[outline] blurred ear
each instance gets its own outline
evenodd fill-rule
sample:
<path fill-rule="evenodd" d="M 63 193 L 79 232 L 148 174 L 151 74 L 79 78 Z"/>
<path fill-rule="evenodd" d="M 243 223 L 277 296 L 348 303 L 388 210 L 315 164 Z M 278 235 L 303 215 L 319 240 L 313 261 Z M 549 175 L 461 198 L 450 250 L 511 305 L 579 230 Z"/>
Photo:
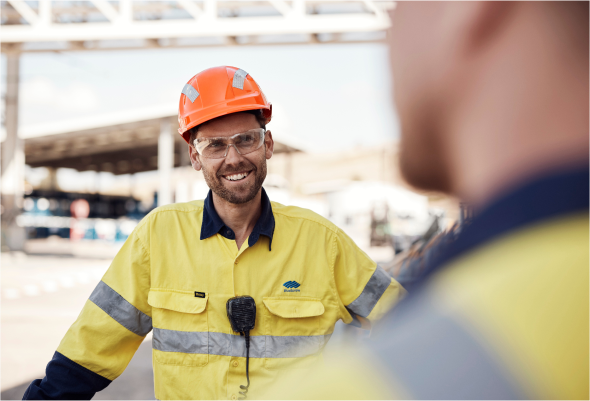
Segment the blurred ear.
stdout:
<path fill-rule="evenodd" d="M 194 147 L 189 145 L 188 147 L 189 155 L 191 162 L 192 167 L 197 171 L 200 171 L 202 167 L 200 161 L 198 153 Z"/>
<path fill-rule="evenodd" d="M 266 158 L 266 159 L 270 159 L 272 157 L 274 150 L 274 141 L 272 137 L 271 131 L 266 131 L 265 138 Z"/>
<path fill-rule="evenodd" d="M 466 37 L 465 48 L 466 52 L 477 52 L 486 47 L 489 42 L 502 33 L 502 30 L 512 16 L 517 6 L 516 2 L 500 1 L 478 1 L 469 3 L 461 2 L 460 3 L 471 8 L 469 12 L 470 21 L 466 26 L 465 39 Z"/>

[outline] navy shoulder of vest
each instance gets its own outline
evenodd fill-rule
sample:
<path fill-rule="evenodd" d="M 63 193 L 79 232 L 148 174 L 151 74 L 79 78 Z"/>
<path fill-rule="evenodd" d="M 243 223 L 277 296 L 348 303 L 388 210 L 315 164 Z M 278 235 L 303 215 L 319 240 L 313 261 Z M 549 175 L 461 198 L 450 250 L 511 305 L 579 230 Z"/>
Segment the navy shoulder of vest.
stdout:
<path fill-rule="evenodd" d="M 55 352 L 54 356 L 47 366 L 45 378 L 34 380 L 29 386 L 23 396 L 23 400 L 40 400 L 44 399 L 51 400 L 90 400 L 97 392 L 102 390 L 109 385 L 111 381 L 95 373 L 71 360 L 58 352 Z"/>
<path fill-rule="evenodd" d="M 447 242 L 439 252 L 439 256 L 431 265 L 427 267 L 421 279 L 425 278 L 446 265 L 450 261 L 464 253 L 507 233 L 537 222 L 577 212 L 588 212 L 589 206 L 589 172 L 587 164 L 583 169 L 555 172 L 530 181 L 509 193 L 499 198 L 480 212 L 475 211 L 475 215 L 471 223 L 463 228 L 455 240 Z"/>

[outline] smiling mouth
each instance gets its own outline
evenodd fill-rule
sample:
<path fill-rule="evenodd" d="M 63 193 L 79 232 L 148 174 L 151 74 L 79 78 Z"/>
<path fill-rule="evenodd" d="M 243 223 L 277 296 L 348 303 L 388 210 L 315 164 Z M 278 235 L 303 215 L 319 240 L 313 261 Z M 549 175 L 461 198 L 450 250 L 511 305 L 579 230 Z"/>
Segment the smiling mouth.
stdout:
<path fill-rule="evenodd" d="M 222 176 L 225 180 L 233 182 L 235 182 L 243 180 L 248 176 L 250 175 L 251 171 L 247 171 L 249 172 L 244 172 L 236 173 L 229 175 L 224 175 Z"/>

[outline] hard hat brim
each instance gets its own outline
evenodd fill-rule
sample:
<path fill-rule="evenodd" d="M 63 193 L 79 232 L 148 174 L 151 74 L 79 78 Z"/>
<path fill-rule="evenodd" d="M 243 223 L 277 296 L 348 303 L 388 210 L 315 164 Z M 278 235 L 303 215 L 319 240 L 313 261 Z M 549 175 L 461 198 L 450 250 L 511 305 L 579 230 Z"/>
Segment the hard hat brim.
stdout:
<path fill-rule="evenodd" d="M 262 106 L 259 104 L 252 104 L 229 107 L 225 104 L 220 104 L 210 107 L 205 110 L 201 110 L 193 113 L 183 118 L 187 125 L 182 124 L 178 131 L 186 142 L 189 143 L 189 130 L 197 126 L 206 122 L 222 116 L 249 110 L 256 110 L 260 109 L 263 110 L 263 114 L 266 119 L 265 124 L 267 124 L 271 121 L 272 115 L 272 104 L 268 103 L 268 106 Z"/>

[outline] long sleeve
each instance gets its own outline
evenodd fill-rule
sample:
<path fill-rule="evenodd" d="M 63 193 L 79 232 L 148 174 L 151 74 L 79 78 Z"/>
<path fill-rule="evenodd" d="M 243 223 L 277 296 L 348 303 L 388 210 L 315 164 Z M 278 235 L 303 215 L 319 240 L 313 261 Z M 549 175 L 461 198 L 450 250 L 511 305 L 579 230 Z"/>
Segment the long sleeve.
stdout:
<path fill-rule="evenodd" d="M 145 225 L 141 223 L 127 240 L 113 261 L 109 269 L 90 296 L 79 316 L 60 343 L 53 358 L 46 368 L 46 377 L 42 380 L 37 379 L 29 387 L 24 395 L 24 399 L 91 399 L 94 394 L 107 386 L 123 372 L 146 335 L 152 330 L 151 308 L 146 301 L 150 286 L 149 253 L 142 236 Z"/>

